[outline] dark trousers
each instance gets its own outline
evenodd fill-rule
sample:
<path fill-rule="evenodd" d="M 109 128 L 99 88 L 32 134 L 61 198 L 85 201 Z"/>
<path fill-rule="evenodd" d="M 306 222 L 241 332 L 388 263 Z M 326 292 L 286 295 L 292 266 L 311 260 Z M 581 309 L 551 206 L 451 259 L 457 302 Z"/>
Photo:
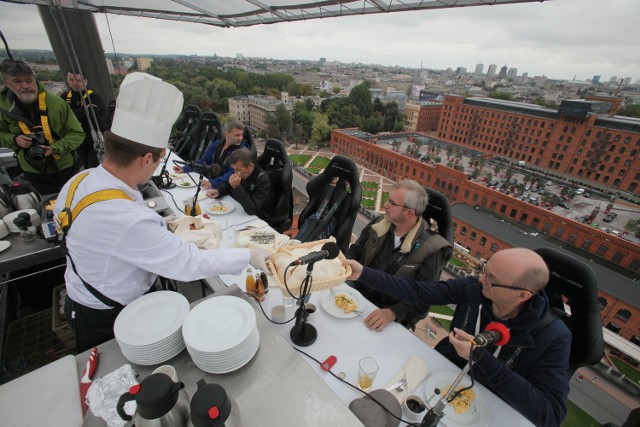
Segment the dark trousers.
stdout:
<path fill-rule="evenodd" d="M 86 169 L 97 167 L 99 163 L 96 152 L 94 149 L 93 144 L 94 143 L 92 138 L 86 138 L 83 142 L 76 150 L 78 157 L 78 162 L 80 166 Z"/>
<path fill-rule="evenodd" d="M 90 349 L 102 343 L 114 338 L 113 326 L 116 318 L 122 309 L 115 308 L 111 309 L 101 310 L 90 308 L 77 303 L 72 300 L 67 296 L 65 302 L 64 310 L 67 319 L 70 323 L 75 333 L 77 352 L 80 353 Z"/>

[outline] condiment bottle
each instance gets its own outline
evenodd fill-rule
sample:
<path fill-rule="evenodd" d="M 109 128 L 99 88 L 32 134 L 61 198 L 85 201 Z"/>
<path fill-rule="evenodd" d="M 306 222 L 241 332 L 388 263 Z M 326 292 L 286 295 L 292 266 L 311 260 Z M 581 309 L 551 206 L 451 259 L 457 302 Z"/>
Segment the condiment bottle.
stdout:
<path fill-rule="evenodd" d="M 256 274 L 255 283 L 256 281 L 256 297 L 259 302 L 263 302 L 265 295 L 265 289 L 262 281 L 259 274 Z"/>
<path fill-rule="evenodd" d="M 269 287 L 267 275 L 266 276 L 265 272 L 261 272 L 260 275 L 261 280 L 263 284 L 265 293 L 268 293 Z"/>
<path fill-rule="evenodd" d="M 255 294 L 256 290 L 255 278 L 254 278 L 251 267 L 247 269 L 246 286 L 246 292 L 250 294 Z"/>

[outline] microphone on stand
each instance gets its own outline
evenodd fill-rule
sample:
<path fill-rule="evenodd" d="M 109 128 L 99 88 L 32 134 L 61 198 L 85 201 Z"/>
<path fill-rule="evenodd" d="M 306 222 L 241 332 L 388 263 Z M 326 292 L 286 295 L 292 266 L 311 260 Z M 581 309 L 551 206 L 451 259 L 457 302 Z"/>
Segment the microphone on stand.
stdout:
<path fill-rule="evenodd" d="M 421 427 L 436 427 L 444 415 L 444 410 L 449 401 L 450 396 L 456 391 L 458 385 L 469 370 L 471 365 L 471 360 L 462 369 L 447 391 L 425 415 L 421 423 Z M 490 322 L 486 327 L 484 331 L 475 336 L 471 342 L 473 346 L 472 351 L 479 347 L 485 347 L 491 345 L 501 346 L 507 344 L 510 339 L 510 333 L 508 329 L 504 324 L 497 322 Z"/>
<path fill-rule="evenodd" d="M 169 175 L 169 173 L 166 169 L 168 161 L 173 151 L 173 147 L 171 146 L 168 154 L 167 154 L 160 172 L 158 176 L 152 176 L 151 179 L 154 183 L 160 189 L 168 189 L 176 187 L 176 184 L 174 183 Z"/>
<path fill-rule="evenodd" d="M 213 178 L 220 176 L 222 173 L 222 168 L 219 164 L 215 163 L 209 165 L 203 163 L 192 161 L 184 161 L 174 160 L 174 163 L 189 167 L 195 172 L 203 175 L 207 175 Z"/>
<path fill-rule="evenodd" d="M 492 345 L 502 346 L 509 342 L 510 338 L 510 333 L 508 329 L 504 324 L 497 322 L 490 322 L 486 327 L 484 331 L 475 336 L 471 343 L 477 347 L 484 347 Z"/>
<path fill-rule="evenodd" d="M 322 250 L 313 252 L 301 257 L 294 261 L 290 263 L 291 267 L 295 266 L 304 265 L 316 262 L 321 260 L 328 259 L 333 259 L 337 257 L 340 252 L 340 248 L 338 244 L 333 242 L 328 242 L 323 245 Z"/>

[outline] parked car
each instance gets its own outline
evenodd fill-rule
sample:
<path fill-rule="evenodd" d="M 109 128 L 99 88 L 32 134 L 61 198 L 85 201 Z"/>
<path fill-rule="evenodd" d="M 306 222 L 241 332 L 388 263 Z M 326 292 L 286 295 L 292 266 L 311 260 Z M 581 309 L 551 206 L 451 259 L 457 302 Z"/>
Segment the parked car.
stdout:
<path fill-rule="evenodd" d="M 563 202 L 562 200 L 558 202 L 557 205 L 565 209 L 570 209 L 570 205 L 564 201 Z"/>
<path fill-rule="evenodd" d="M 585 189 L 583 188 L 578 188 L 575 193 L 577 195 L 582 195 L 585 191 Z"/>
<path fill-rule="evenodd" d="M 591 197 L 591 193 L 590 192 L 586 192 L 582 195 L 586 198 L 590 198 Z"/>
<path fill-rule="evenodd" d="M 553 182 L 549 180 L 550 181 L 546 181 L 546 185 L 553 185 Z"/>

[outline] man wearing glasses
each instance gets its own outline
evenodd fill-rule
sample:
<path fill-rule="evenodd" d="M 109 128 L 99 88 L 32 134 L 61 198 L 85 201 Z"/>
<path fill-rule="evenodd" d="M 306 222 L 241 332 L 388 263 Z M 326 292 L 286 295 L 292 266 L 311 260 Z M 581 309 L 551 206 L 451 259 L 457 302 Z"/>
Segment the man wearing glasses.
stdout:
<path fill-rule="evenodd" d="M 495 253 L 482 269 L 484 274 L 453 279 L 443 282 L 421 282 L 407 278 L 389 275 L 363 266 L 352 260 L 346 260 L 354 271 L 349 279 L 362 281 L 377 290 L 406 301 L 419 301 L 426 304 L 456 304 L 451 334 L 436 346 L 437 350 L 460 367 L 468 361 L 471 350 L 471 340 L 491 322 L 496 321 L 504 324 L 510 331 L 510 342 L 501 347 L 491 346 L 474 349 L 472 375 L 537 426 L 560 426 L 566 412 L 566 402 L 569 389 L 568 371 L 571 342 L 571 333 L 560 319 L 547 316 L 549 301 L 543 289 L 548 282 L 549 272 L 544 260 L 533 251 L 523 248 L 510 248 Z"/>
<path fill-rule="evenodd" d="M 428 196 L 424 188 L 414 180 L 404 180 L 395 184 L 391 189 L 386 203 L 384 216 L 375 219 L 368 224 L 356 242 L 349 247 L 345 254 L 347 258 L 356 260 L 370 268 L 423 281 L 439 280 L 443 265 L 443 248 L 450 248 L 449 242 L 441 236 L 431 231 L 429 224 L 421 217 L 428 203 Z M 430 306 L 421 302 L 405 302 L 369 287 L 366 281 L 356 281 L 351 284 L 369 300 L 380 308 L 371 313 L 363 322 L 369 329 L 380 331 L 391 322 L 397 321 L 407 327 L 414 328 L 417 321 L 425 317 Z"/>

